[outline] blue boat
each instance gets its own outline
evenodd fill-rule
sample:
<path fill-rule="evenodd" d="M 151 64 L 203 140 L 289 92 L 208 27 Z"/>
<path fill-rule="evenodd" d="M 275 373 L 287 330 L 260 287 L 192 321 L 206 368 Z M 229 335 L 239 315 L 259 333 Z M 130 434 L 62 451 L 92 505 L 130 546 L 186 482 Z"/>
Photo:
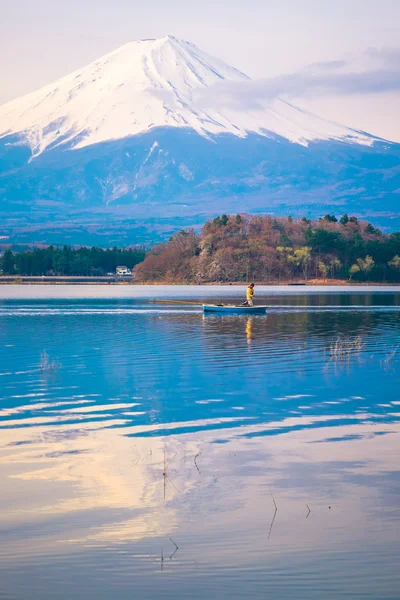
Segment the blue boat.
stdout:
<path fill-rule="evenodd" d="M 210 304 L 203 304 L 203 310 L 206 314 L 206 312 L 229 314 L 236 314 L 257 315 L 266 314 L 267 306 L 256 306 L 230 305 L 218 304 L 220 305 Z"/>

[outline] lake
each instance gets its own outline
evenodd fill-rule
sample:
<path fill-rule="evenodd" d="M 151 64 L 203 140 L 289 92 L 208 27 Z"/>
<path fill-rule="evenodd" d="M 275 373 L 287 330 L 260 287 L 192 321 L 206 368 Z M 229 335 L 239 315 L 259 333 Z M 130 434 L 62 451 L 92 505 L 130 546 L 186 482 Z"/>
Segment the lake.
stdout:
<path fill-rule="evenodd" d="M 192 301 L 241 300 L 245 288 L 230 286 L 9 286 L 0 286 L 0 596 L 1 600 L 86 599 L 226 599 L 400 599 L 400 508 L 400 288 L 358 288 L 256 287 L 256 302 L 270 306 L 266 316 L 203 315 L 200 305 L 153 304 L 153 298 L 186 298 Z"/>

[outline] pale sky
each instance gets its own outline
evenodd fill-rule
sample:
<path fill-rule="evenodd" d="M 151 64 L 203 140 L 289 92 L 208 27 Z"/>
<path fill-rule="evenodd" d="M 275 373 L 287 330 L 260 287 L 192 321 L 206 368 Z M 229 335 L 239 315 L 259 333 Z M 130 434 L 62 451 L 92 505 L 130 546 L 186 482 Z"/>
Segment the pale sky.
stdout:
<path fill-rule="evenodd" d="M 257 79 L 267 81 L 284 76 L 285 85 L 290 82 L 291 98 L 295 103 L 327 118 L 400 142 L 400 0 L 140 0 L 0 0 L 0 45 L 1 67 L 0 104 L 36 89 L 90 62 L 125 43 L 136 39 L 161 37 L 168 34 L 187 40 Z M 331 64 L 318 66 L 318 75 L 324 74 L 324 90 L 309 77 L 310 64 L 322 62 Z M 365 71 L 359 88 L 343 78 L 341 71 L 350 74 Z M 326 79 L 333 72 L 332 86 Z"/>

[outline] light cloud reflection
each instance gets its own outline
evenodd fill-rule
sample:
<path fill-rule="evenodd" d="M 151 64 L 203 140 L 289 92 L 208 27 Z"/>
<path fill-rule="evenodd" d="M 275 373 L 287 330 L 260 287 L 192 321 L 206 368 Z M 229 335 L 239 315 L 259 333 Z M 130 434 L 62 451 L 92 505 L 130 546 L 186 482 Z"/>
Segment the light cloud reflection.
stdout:
<path fill-rule="evenodd" d="M 276 543 L 299 548 L 305 539 L 296 541 L 289 525 L 298 522 L 308 503 L 313 513 L 313 529 L 302 532 L 316 546 L 327 543 L 329 538 L 349 542 L 356 533 L 362 536 L 370 510 L 375 511 L 385 502 L 383 488 L 372 490 L 369 486 L 362 487 L 362 478 L 377 476 L 384 483 L 397 468 L 397 438 L 400 425 L 382 423 L 376 436 L 377 425 L 363 422 L 369 416 L 361 413 L 358 424 L 295 430 L 296 426 L 321 420 L 316 417 L 292 417 L 269 426 L 289 427 L 290 432 L 276 436 L 246 438 L 243 434 L 262 430 L 261 426 L 247 425 L 217 432 L 212 430 L 170 437 L 128 437 L 116 429 L 95 429 L 94 425 L 59 428 L 54 437 L 44 427 L 3 430 L 0 451 L 0 476 L 3 481 L 1 527 L 6 530 L 19 525 L 23 537 L 25 528 L 38 529 L 37 536 L 21 548 L 19 535 L 8 540 L 7 553 L 15 545 L 15 550 L 26 555 L 42 547 L 43 552 L 69 552 L 70 545 L 83 551 L 83 545 L 132 543 L 151 538 L 196 534 L 200 528 L 206 528 L 210 537 L 210 550 L 217 552 L 213 523 L 216 518 L 228 537 L 237 533 L 238 520 L 249 527 L 249 531 L 268 520 L 271 509 L 268 489 L 272 487 L 279 509 L 280 528 L 276 533 Z M 335 516 L 331 518 L 331 525 L 338 528 L 336 534 L 324 524 L 328 505 L 335 505 Z M 41 525 L 57 521 L 57 536 Z M 165 501 L 164 496 L 164 450 L 167 473 Z M 349 510 L 355 503 L 361 503 L 358 511 Z M 299 476 L 302 471 L 307 474 L 303 480 Z"/>

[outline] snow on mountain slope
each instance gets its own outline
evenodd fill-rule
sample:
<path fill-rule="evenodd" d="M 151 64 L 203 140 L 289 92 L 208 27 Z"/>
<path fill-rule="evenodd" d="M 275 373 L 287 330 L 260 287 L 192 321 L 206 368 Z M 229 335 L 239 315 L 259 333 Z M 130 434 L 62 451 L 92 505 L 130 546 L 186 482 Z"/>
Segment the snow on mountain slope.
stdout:
<path fill-rule="evenodd" d="M 68 143 L 69 147 L 78 148 L 110 140 L 120 139 L 145 132 L 157 127 L 184 127 L 193 129 L 203 136 L 227 133 L 244 138 L 251 131 L 267 136 L 277 135 L 304 145 L 313 140 L 334 139 L 369 145 L 373 144 L 374 138 L 365 134 L 319 118 L 278 99 L 266 102 L 264 107 L 248 109 L 235 103 L 224 106 L 218 101 L 218 108 L 206 107 L 199 100 L 201 93 L 224 80 L 237 83 L 249 81 L 247 76 L 197 48 L 193 44 L 169 36 L 160 39 L 131 42 L 114 51 L 85 67 L 34 92 L 10 102 L 0 107 L 0 137 L 18 133 L 29 146 L 34 157 L 50 147 Z"/>

